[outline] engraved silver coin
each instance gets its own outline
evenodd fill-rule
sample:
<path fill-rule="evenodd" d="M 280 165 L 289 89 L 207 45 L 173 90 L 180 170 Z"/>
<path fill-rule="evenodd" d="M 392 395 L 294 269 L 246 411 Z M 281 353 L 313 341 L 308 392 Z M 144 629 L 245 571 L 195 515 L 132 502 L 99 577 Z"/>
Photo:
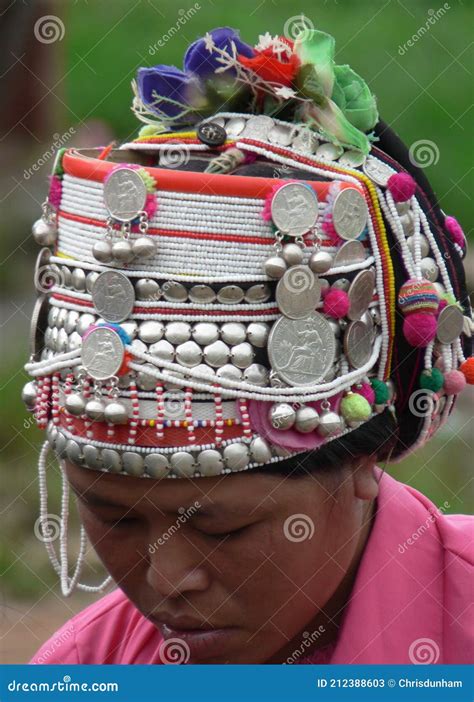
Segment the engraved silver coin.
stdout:
<path fill-rule="evenodd" d="M 353 150 L 347 150 L 339 159 L 339 164 L 345 166 L 349 168 L 356 168 L 360 166 L 364 163 L 365 159 L 365 155 L 361 151 Z"/>
<path fill-rule="evenodd" d="M 352 321 L 347 328 L 344 337 L 344 351 L 350 364 L 354 368 L 360 368 L 370 359 L 372 348 L 372 329 L 361 321 Z"/>
<path fill-rule="evenodd" d="M 143 209 L 146 201 L 147 193 L 146 187 L 144 182 L 136 170 L 125 167 L 116 170 L 110 175 L 104 185 L 104 200 L 105 206 L 111 217 L 121 222 L 128 222 L 136 218 Z"/>
<path fill-rule="evenodd" d="M 32 314 L 30 326 L 30 352 L 32 360 L 36 361 L 40 360 L 41 354 L 45 346 L 45 333 L 48 327 L 48 319 L 49 303 L 47 294 L 41 294 L 36 300 Z"/>
<path fill-rule="evenodd" d="M 318 214 L 318 200 L 316 194 L 312 188 L 302 183 L 289 183 L 280 187 L 272 199 L 271 208 L 271 213 L 273 221 L 276 227 L 284 234 L 295 237 L 301 236 L 313 228 L 317 222 Z"/>
<path fill-rule="evenodd" d="M 276 290 L 276 300 L 279 308 L 284 315 L 292 319 L 299 319 L 305 317 L 314 311 L 320 299 L 321 293 L 321 284 L 318 278 L 308 266 L 302 265 L 298 265 L 288 269 L 278 283 Z"/>
<path fill-rule="evenodd" d="M 356 239 L 351 241 L 347 241 L 340 247 L 335 255 L 333 263 L 333 268 L 364 261 L 366 257 L 365 249 L 362 243 Z"/>
<path fill-rule="evenodd" d="M 354 321 L 360 319 L 369 306 L 372 301 L 375 283 L 375 273 L 371 270 L 363 270 L 357 274 L 350 285 L 348 292 L 350 303 L 350 307 L 347 315 L 350 320 Z"/>
<path fill-rule="evenodd" d="M 372 181 L 381 186 L 386 186 L 389 179 L 395 171 L 387 165 L 375 158 L 369 156 L 364 163 L 362 168 L 364 172 Z"/>
<path fill-rule="evenodd" d="M 183 302 L 187 300 L 188 294 L 186 288 L 180 283 L 176 281 L 169 280 L 162 284 L 161 288 L 163 296 L 166 301 L 175 302 Z"/>
<path fill-rule="evenodd" d="M 94 306 L 99 315 L 109 322 L 122 322 L 131 315 L 135 301 L 135 295 L 133 286 L 127 276 L 117 271 L 105 271 L 98 276 L 92 287 L 92 298 Z"/>
<path fill-rule="evenodd" d="M 273 371 L 284 381 L 292 386 L 307 385 L 313 385 L 319 382 L 326 374 L 334 362 L 336 346 L 335 336 L 329 323 L 321 313 L 314 312 L 303 319 L 292 320 L 286 317 L 280 317 L 273 326 L 270 333 L 268 343 L 268 354 Z"/>
<path fill-rule="evenodd" d="M 463 330 L 464 320 L 462 311 L 455 305 L 447 305 L 440 313 L 438 317 L 437 328 L 437 340 L 446 345 L 455 341 L 460 336 Z"/>
<path fill-rule="evenodd" d="M 82 343 L 81 355 L 82 363 L 90 377 L 99 380 L 104 380 L 116 375 L 122 364 L 124 356 L 124 347 L 121 339 L 118 333 L 110 327 L 100 326 L 90 331 Z"/>
<path fill-rule="evenodd" d="M 274 121 L 271 117 L 264 115 L 257 115 L 249 118 L 241 135 L 241 137 L 248 138 L 253 138 L 262 140 L 266 140 L 270 129 L 274 126 Z"/>
<path fill-rule="evenodd" d="M 233 285 L 223 286 L 218 292 L 217 295 L 217 302 L 224 304 L 238 304 L 244 300 L 244 291 L 239 286 Z"/>
<path fill-rule="evenodd" d="M 346 240 L 350 240 L 357 239 L 362 233 L 367 223 L 368 209 L 364 198 L 360 192 L 355 188 L 350 187 L 340 191 L 336 197 L 333 208 L 333 223 L 337 233 L 340 237 Z"/>
<path fill-rule="evenodd" d="M 216 295 L 212 289 L 212 288 L 207 285 L 201 284 L 192 286 L 189 291 L 189 298 L 191 302 L 195 303 L 199 303 L 206 304 L 214 302 L 216 298 Z"/>

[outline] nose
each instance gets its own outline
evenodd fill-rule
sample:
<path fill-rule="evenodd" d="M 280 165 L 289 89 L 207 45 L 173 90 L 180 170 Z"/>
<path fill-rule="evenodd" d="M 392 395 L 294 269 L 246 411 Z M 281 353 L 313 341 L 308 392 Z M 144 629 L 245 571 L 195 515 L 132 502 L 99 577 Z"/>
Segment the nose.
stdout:
<path fill-rule="evenodd" d="M 204 591 L 210 586 L 210 576 L 206 564 L 205 558 L 201 553 L 184 534 L 175 533 L 167 542 L 162 545 L 156 541 L 149 550 L 149 564 L 147 572 L 147 581 L 156 593 L 163 597 L 170 598 L 176 598 L 183 594 Z"/>

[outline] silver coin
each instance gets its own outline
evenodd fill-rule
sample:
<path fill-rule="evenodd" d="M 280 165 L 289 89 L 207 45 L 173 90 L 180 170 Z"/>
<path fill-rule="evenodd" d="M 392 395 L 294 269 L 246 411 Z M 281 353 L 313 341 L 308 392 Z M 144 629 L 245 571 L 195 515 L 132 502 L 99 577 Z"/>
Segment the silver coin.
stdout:
<path fill-rule="evenodd" d="M 43 351 L 45 344 L 44 336 L 48 325 L 48 316 L 49 304 L 47 295 L 43 294 L 38 297 L 35 303 L 31 318 L 30 329 L 30 353 L 34 361 L 40 360 L 41 352 Z"/>
<path fill-rule="evenodd" d="M 360 319 L 363 314 L 368 308 L 372 301 L 375 284 L 375 273 L 371 270 L 364 270 L 359 272 L 353 280 L 348 290 L 348 294 L 350 301 L 350 306 L 347 317 L 353 321 Z"/>
<path fill-rule="evenodd" d="M 147 195 L 145 183 L 137 172 L 130 168 L 125 167 L 118 169 L 111 174 L 104 185 L 104 200 L 105 206 L 111 217 L 121 222 L 128 222 L 137 217 L 144 207 Z"/>
<path fill-rule="evenodd" d="M 333 263 L 333 268 L 364 261 L 366 257 L 365 249 L 362 243 L 356 239 L 351 241 L 347 241 L 340 247 L 335 255 Z"/>
<path fill-rule="evenodd" d="M 352 321 L 347 328 L 344 337 L 344 351 L 350 364 L 354 368 L 360 368 L 370 359 L 372 348 L 372 329 L 361 321 Z"/>
<path fill-rule="evenodd" d="M 284 234 L 295 237 L 301 236 L 313 228 L 317 222 L 318 214 L 318 200 L 316 194 L 312 188 L 302 183 L 289 183 L 280 187 L 272 199 L 271 206 L 271 216 L 276 227 Z"/>
<path fill-rule="evenodd" d="M 363 171 L 372 181 L 381 186 L 386 186 L 389 179 L 395 171 L 390 167 L 377 159 L 369 156 L 363 165 Z"/>
<path fill-rule="evenodd" d="M 322 379 L 332 365 L 335 357 L 335 337 L 329 323 L 322 314 L 314 312 L 303 319 L 292 320 L 286 317 L 280 317 L 273 326 L 270 333 L 268 343 L 268 354 L 273 371 L 284 381 L 292 386 L 305 385 L 314 385 Z"/>
<path fill-rule="evenodd" d="M 316 158 L 325 161 L 333 161 L 340 157 L 343 153 L 343 147 L 330 143 L 324 143 L 320 145 L 316 152 Z"/>
<path fill-rule="evenodd" d="M 270 129 L 274 126 L 274 121 L 271 117 L 264 115 L 259 115 L 251 117 L 247 121 L 244 129 L 240 136 L 246 138 L 253 138 L 262 140 L 266 140 Z"/>
<path fill-rule="evenodd" d="M 234 137 L 239 136 L 245 127 L 246 125 L 246 120 L 241 117 L 235 117 L 228 120 L 225 124 L 225 129 L 228 135 Z"/>
<path fill-rule="evenodd" d="M 205 304 L 212 303 L 216 299 L 216 295 L 210 286 L 202 284 L 192 286 L 189 291 L 189 298 L 191 302 L 196 303 L 200 303 Z"/>
<path fill-rule="evenodd" d="M 81 355 L 82 363 L 90 377 L 99 380 L 104 380 L 115 375 L 120 368 L 122 364 L 124 356 L 124 347 L 121 339 L 119 335 L 115 330 L 105 326 L 95 328 L 87 335 L 82 344 Z"/>
<path fill-rule="evenodd" d="M 243 301 L 244 297 L 244 292 L 239 286 L 233 285 L 223 286 L 218 292 L 217 295 L 217 299 L 219 303 L 226 304 L 237 304 Z"/>
<path fill-rule="evenodd" d="M 283 146 L 287 146 L 292 142 L 293 129 L 291 125 L 281 124 L 276 124 L 269 130 L 268 137 L 269 141 Z"/>
<path fill-rule="evenodd" d="M 299 319 L 305 317 L 314 311 L 320 299 L 321 293 L 321 284 L 318 277 L 314 274 L 308 266 L 303 265 L 299 265 L 289 268 L 278 283 L 276 290 L 276 300 L 279 308 L 284 315 L 292 319 Z"/>
<path fill-rule="evenodd" d="M 464 320 L 462 311 L 455 305 L 448 305 L 439 313 L 437 324 L 437 338 L 441 343 L 446 344 L 452 343 L 454 341 L 460 336 L 463 330 Z"/>
<path fill-rule="evenodd" d="M 265 302 L 270 299 L 271 293 L 271 289 L 269 285 L 265 284 L 256 284 L 247 289 L 245 293 L 245 300 L 250 303 Z"/>
<path fill-rule="evenodd" d="M 162 284 L 161 289 L 165 300 L 173 302 L 182 302 L 186 301 L 188 296 L 186 288 L 179 282 L 170 280 Z"/>
<path fill-rule="evenodd" d="M 98 276 L 93 285 L 92 290 L 92 298 L 94 306 L 97 311 L 106 321 L 113 322 L 120 322 L 125 320 L 132 312 L 135 301 L 134 287 L 127 276 L 117 271 L 105 271 Z"/>
<path fill-rule="evenodd" d="M 342 154 L 342 155 L 339 159 L 339 164 L 345 166 L 349 168 L 356 168 L 360 166 L 364 163 L 365 159 L 365 155 L 361 151 L 353 150 L 348 150 Z"/>
<path fill-rule="evenodd" d="M 367 205 L 363 196 L 356 188 L 346 188 L 338 193 L 335 200 L 332 213 L 334 226 L 338 235 L 345 240 L 350 240 L 357 239 L 362 233 L 366 225 L 368 213 Z"/>
<path fill-rule="evenodd" d="M 319 142 L 316 136 L 310 129 L 306 128 L 302 128 L 298 133 L 293 140 L 292 145 L 293 149 L 301 152 L 307 154 L 315 153 L 319 145 Z"/>

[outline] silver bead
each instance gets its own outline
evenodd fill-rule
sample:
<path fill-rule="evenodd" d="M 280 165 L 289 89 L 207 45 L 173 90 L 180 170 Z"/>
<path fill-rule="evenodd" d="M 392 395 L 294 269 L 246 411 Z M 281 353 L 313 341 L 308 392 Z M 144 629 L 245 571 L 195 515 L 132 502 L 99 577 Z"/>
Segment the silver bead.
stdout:
<path fill-rule="evenodd" d="M 252 461 L 263 464 L 267 463 L 271 460 L 272 456 L 271 450 L 267 442 L 261 437 L 257 437 L 251 442 L 250 447 L 250 453 Z"/>
<path fill-rule="evenodd" d="M 94 315 L 87 313 L 83 313 L 85 314 L 81 314 L 77 322 L 76 329 L 77 332 L 81 337 L 89 327 L 95 323 L 96 319 Z"/>
<path fill-rule="evenodd" d="M 64 322 L 64 328 L 67 334 L 70 334 L 75 331 L 78 319 L 79 319 L 79 312 L 72 310 L 68 312 L 68 313 L 66 318 Z"/>
<path fill-rule="evenodd" d="M 433 284 L 439 297 L 442 298 L 445 293 L 446 292 L 444 287 L 441 283 L 437 282 L 434 282 Z"/>
<path fill-rule="evenodd" d="M 266 261 L 264 265 L 264 271 L 266 275 L 270 278 L 274 279 L 278 279 L 282 277 L 287 270 L 287 266 L 286 262 L 282 257 L 278 256 L 273 256 Z"/>
<path fill-rule="evenodd" d="M 154 478 L 162 478 L 169 474 L 170 468 L 168 459 L 165 455 L 156 453 L 154 454 L 149 454 L 145 457 L 144 462 L 145 471 L 149 475 Z"/>
<path fill-rule="evenodd" d="M 268 301 L 271 295 L 271 290 L 270 286 L 264 283 L 254 285 L 247 289 L 245 293 L 245 300 L 250 303 L 264 302 Z"/>
<path fill-rule="evenodd" d="M 317 274 L 322 274 L 326 273 L 330 269 L 333 264 L 333 257 L 327 252 L 319 251 L 312 254 L 309 261 L 309 266 L 312 271 Z"/>
<path fill-rule="evenodd" d="M 31 381 L 26 383 L 22 390 L 21 397 L 26 406 L 30 410 L 34 410 L 37 395 L 35 382 Z"/>
<path fill-rule="evenodd" d="M 147 353 L 149 349 L 145 343 L 138 339 L 134 339 L 131 344 L 132 350 L 132 354 L 139 353 Z M 133 358 L 133 362 L 141 364 L 146 362 L 137 356 Z M 161 343 L 160 341 L 156 343 Z M 150 349 L 151 351 L 151 346 Z"/>
<path fill-rule="evenodd" d="M 244 381 L 248 382 L 261 387 L 266 387 L 268 383 L 268 378 L 269 372 L 267 368 L 261 364 L 254 363 L 247 367 L 243 374 Z"/>
<path fill-rule="evenodd" d="M 247 327 L 247 335 L 248 339 L 252 345 L 256 347 L 261 348 L 265 347 L 268 339 L 269 331 L 269 327 L 267 324 L 259 322 L 251 322 Z"/>
<path fill-rule="evenodd" d="M 67 440 L 64 434 L 58 431 L 54 439 L 54 445 L 53 447 L 56 453 L 60 458 L 65 457 L 66 451 Z"/>
<path fill-rule="evenodd" d="M 56 325 L 59 329 L 64 326 L 66 319 L 67 319 L 68 311 L 66 308 L 61 308 L 59 311 L 56 322 Z"/>
<path fill-rule="evenodd" d="M 88 417 L 94 421 L 98 421 L 100 422 L 104 420 L 104 416 L 105 406 L 101 400 L 93 398 L 87 401 L 85 407 L 85 413 Z"/>
<path fill-rule="evenodd" d="M 273 405 L 270 410 L 269 419 L 273 427 L 278 430 L 286 430 L 292 427 L 295 421 L 296 413 L 292 406 L 287 403 L 279 403 Z"/>
<path fill-rule="evenodd" d="M 245 444 L 239 443 L 228 444 L 224 449 L 223 455 L 226 465 L 230 470 L 241 470 L 246 468 L 249 462 L 249 449 Z"/>
<path fill-rule="evenodd" d="M 219 340 L 204 348 L 204 359 L 206 363 L 214 367 L 220 367 L 226 364 L 229 358 L 230 352 L 229 347 L 225 343 Z"/>
<path fill-rule="evenodd" d="M 105 469 L 110 472 L 115 473 L 120 473 L 122 470 L 122 462 L 121 455 L 116 451 L 112 449 L 102 449 L 101 454 L 102 462 Z"/>
<path fill-rule="evenodd" d="M 207 365 L 203 363 L 197 366 L 196 365 L 195 370 L 206 375 L 206 377 L 213 381 L 214 377 L 215 379 L 216 371 L 208 365 Z"/>
<path fill-rule="evenodd" d="M 83 452 L 84 464 L 88 467 L 94 469 L 101 469 L 103 466 L 101 456 L 98 449 L 94 446 L 90 444 L 85 444 L 83 447 Z"/>
<path fill-rule="evenodd" d="M 58 266 L 59 275 L 59 279 L 65 287 L 70 288 L 72 287 L 72 274 L 67 266 L 61 266 L 59 270 Z M 54 269 L 53 267 L 55 264 L 50 267 Z"/>
<path fill-rule="evenodd" d="M 336 412 L 330 411 L 323 412 L 320 416 L 319 422 L 317 430 L 320 435 L 324 437 L 332 436 L 337 434 L 341 431 L 342 427 L 342 422 L 341 418 Z"/>
<path fill-rule="evenodd" d="M 230 354 L 231 358 L 231 362 L 239 368 L 244 369 L 248 367 L 252 363 L 254 356 L 254 351 L 251 345 L 247 341 L 232 347 Z"/>
<path fill-rule="evenodd" d="M 421 273 L 423 277 L 431 282 L 435 282 L 439 274 L 439 270 L 435 260 L 430 257 L 423 257 L 420 262 Z"/>
<path fill-rule="evenodd" d="M 241 323 L 235 322 L 231 322 L 223 324 L 220 331 L 222 340 L 228 344 L 235 345 L 243 342 L 246 338 L 246 330 L 245 326 Z"/>
<path fill-rule="evenodd" d="M 151 373 L 146 371 L 156 371 L 156 367 L 151 364 L 145 363 L 137 374 L 137 383 L 140 388 L 145 391 L 150 392 L 155 390 L 157 382 L 157 380 Z"/>
<path fill-rule="evenodd" d="M 181 344 L 189 340 L 191 336 L 191 328 L 189 324 L 185 322 L 171 322 L 166 325 L 164 334 L 167 341 L 174 344 Z"/>
<path fill-rule="evenodd" d="M 195 341 L 202 346 L 205 346 L 211 344 L 219 338 L 219 331 L 217 325 L 213 323 L 208 323 L 204 322 L 202 323 L 198 323 L 193 327 L 192 332 L 192 336 Z"/>
<path fill-rule="evenodd" d="M 243 301 L 244 297 L 244 291 L 239 286 L 233 285 L 228 285 L 223 287 L 218 291 L 217 296 L 217 301 L 222 304 L 237 304 Z"/>
<path fill-rule="evenodd" d="M 121 327 L 126 333 L 132 341 L 137 337 L 138 327 L 138 326 L 137 322 L 133 321 L 125 321 L 127 322 L 122 322 L 120 325 Z"/>
<path fill-rule="evenodd" d="M 90 272 L 86 275 L 86 288 L 87 292 L 91 293 L 92 292 L 92 288 L 95 282 L 99 275 L 99 273 L 94 271 Z"/>
<path fill-rule="evenodd" d="M 82 343 L 82 339 L 80 335 L 76 332 L 73 332 L 70 336 L 68 342 L 68 350 L 71 351 L 81 347 Z"/>
<path fill-rule="evenodd" d="M 86 402 L 82 395 L 78 393 L 72 393 L 66 396 L 65 405 L 66 410 L 73 416 L 79 416 L 83 414 L 85 409 Z"/>
<path fill-rule="evenodd" d="M 224 463 L 221 455 L 218 451 L 211 449 L 206 449 L 199 454 L 197 461 L 199 471 L 205 476 L 209 477 L 221 474 L 224 468 Z"/>
<path fill-rule="evenodd" d="M 36 243 L 41 246 L 51 246 L 55 243 L 57 236 L 57 227 L 52 223 L 47 222 L 42 217 L 33 224 L 32 231 L 33 236 Z"/>
<path fill-rule="evenodd" d="M 304 406 L 297 409 L 296 413 L 295 422 L 295 426 L 296 430 L 302 433 L 309 433 L 317 427 L 319 423 L 319 414 L 315 409 L 311 407 Z"/>
<path fill-rule="evenodd" d="M 74 440 L 71 439 L 67 441 L 66 448 L 66 454 L 68 459 L 72 462 L 76 464 L 81 465 L 83 461 L 83 456 L 82 449 L 80 444 Z"/>
<path fill-rule="evenodd" d="M 138 258 L 147 258 L 155 255 L 156 251 L 156 246 L 155 242 L 150 237 L 142 236 L 134 240 L 132 244 L 132 251 L 134 256 Z"/>
<path fill-rule="evenodd" d="M 144 474 L 144 461 L 143 457 L 139 454 L 131 451 L 127 451 L 122 454 L 122 459 L 123 469 L 127 474 L 138 477 Z"/>
<path fill-rule="evenodd" d="M 86 275 L 83 269 L 79 268 L 74 268 L 72 274 L 72 284 L 75 289 L 79 291 L 85 291 L 86 287 Z"/>
<path fill-rule="evenodd" d="M 216 371 L 216 378 L 225 378 L 235 380 L 240 380 L 242 377 L 242 371 L 234 365 L 229 364 L 225 364 Z"/>
<path fill-rule="evenodd" d="M 64 328 L 63 328 L 59 330 L 57 342 L 57 348 L 58 352 L 63 352 L 67 350 L 68 349 L 68 345 L 69 339 L 68 335 Z"/>
<path fill-rule="evenodd" d="M 122 263 L 128 263 L 132 261 L 134 256 L 133 254 L 132 247 L 129 241 L 125 239 L 121 239 L 113 243 L 112 248 L 112 255 L 115 260 Z"/>
<path fill-rule="evenodd" d="M 164 327 L 162 323 L 158 321 L 153 321 L 151 320 L 149 321 L 142 322 L 138 328 L 138 337 L 146 343 L 150 344 L 154 343 L 158 341 L 163 337 Z"/>
<path fill-rule="evenodd" d="M 171 455 L 170 461 L 171 467 L 176 475 L 183 477 L 192 477 L 196 470 L 196 468 L 192 454 L 186 451 L 179 451 Z"/>
<path fill-rule="evenodd" d="M 122 404 L 116 401 L 112 401 L 106 405 L 104 413 L 105 420 L 115 425 L 123 424 L 127 424 L 129 418 L 127 408 Z"/>
<path fill-rule="evenodd" d="M 195 303 L 204 304 L 208 304 L 214 302 L 216 298 L 216 294 L 215 293 L 210 286 L 204 285 L 195 285 L 190 288 L 188 295 L 191 302 Z"/>
<path fill-rule="evenodd" d="M 193 367 L 199 365 L 202 359 L 202 351 L 199 345 L 192 341 L 188 341 L 177 346 L 176 351 L 176 358 L 177 362 L 186 367 Z"/>
<path fill-rule="evenodd" d="M 328 317 L 327 321 L 329 324 L 333 333 L 336 337 L 340 335 L 341 331 L 340 325 L 339 324 L 337 320 Z"/>
<path fill-rule="evenodd" d="M 51 306 L 49 311 L 48 314 L 48 323 L 50 327 L 52 327 L 56 325 L 56 321 L 59 313 L 59 308 Z"/>
<path fill-rule="evenodd" d="M 427 257 L 429 253 L 430 248 L 429 247 L 429 243 L 427 239 L 424 235 L 420 234 L 419 236 L 420 248 L 421 257 Z M 406 241 L 408 247 L 413 256 L 415 253 L 415 243 L 416 239 L 415 236 L 409 236 Z"/>
<path fill-rule="evenodd" d="M 331 286 L 332 289 L 336 289 L 346 291 L 346 293 L 350 286 L 350 282 L 348 279 L 344 278 L 340 278 L 334 282 Z"/>
<path fill-rule="evenodd" d="M 400 215 L 400 221 L 402 225 L 404 232 L 406 236 L 413 234 L 414 230 L 414 220 L 412 211 L 408 211 Z"/>
<path fill-rule="evenodd" d="M 403 202 L 395 203 L 396 211 L 397 209 L 398 214 L 401 215 L 405 214 L 410 211 L 411 205 L 409 200 Z"/>
<path fill-rule="evenodd" d="M 110 242 L 106 240 L 99 240 L 93 245 L 92 250 L 93 257 L 98 261 L 102 263 L 110 263 L 113 257 L 112 250 L 112 246 Z"/>
<path fill-rule="evenodd" d="M 135 286 L 135 291 L 137 299 L 142 300 L 158 300 L 161 296 L 161 290 L 159 284 L 155 280 L 148 278 L 138 280 Z"/>
<path fill-rule="evenodd" d="M 187 300 L 187 291 L 185 287 L 180 283 L 175 281 L 166 281 L 162 286 L 162 293 L 164 297 L 167 301 L 176 302 L 183 302 Z"/>
<path fill-rule="evenodd" d="M 53 350 L 57 351 L 57 344 L 59 331 L 56 327 L 52 329 L 51 334 L 50 342 L 50 346 Z"/>
<path fill-rule="evenodd" d="M 294 243 L 290 243 L 283 246 L 282 257 L 288 266 L 298 265 L 302 263 L 303 259 L 303 252 L 300 246 Z"/>
<path fill-rule="evenodd" d="M 172 344 L 165 340 L 161 340 L 150 346 L 149 350 L 151 354 L 162 360 L 169 362 L 173 361 L 174 355 L 174 348 Z"/>

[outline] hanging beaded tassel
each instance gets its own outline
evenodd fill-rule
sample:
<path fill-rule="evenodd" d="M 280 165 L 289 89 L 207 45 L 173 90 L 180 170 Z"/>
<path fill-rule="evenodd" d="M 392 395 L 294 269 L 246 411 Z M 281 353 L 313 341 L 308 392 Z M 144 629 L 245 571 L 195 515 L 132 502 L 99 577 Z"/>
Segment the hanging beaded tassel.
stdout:
<path fill-rule="evenodd" d="M 194 426 L 192 412 L 192 388 L 187 387 L 185 391 L 184 404 L 185 419 L 186 423 L 188 440 L 189 443 L 194 443 L 196 439 L 194 432 Z"/>
<path fill-rule="evenodd" d="M 242 398 L 238 400 L 239 405 L 239 409 L 242 420 L 243 434 L 248 437 L 252 435 L 252 431 L 250 421 L 247 399 L 246 398 Z"/>
<path fill-rule="evenodd" d="M 222 442 L 222 437 L 224 430 L 224 426 L 222 404 L 222 398 L 220 394 L 216 393 L 214 394 L 215 414 L 215 441 L 216 445 L 220 445 Z"/>
<path fill-rule="evenodd" d="M 135 380 L 131 380 L 130 385 L 130 394 L 132 406 L 132 416 L 129 423 L 130 429 L 129 428 L 128 444 L 135 444 L 137 435 L 137 430 L 139 422 L 139 411 L 140 411 L 138 394 L 137 385 Z"/>
<path fill-rule="evenodd" d="M 164 394 L 163 385 L 159 381 L 156 385 L 156 391 L 155 389 L 157 404 L 156 433 L 157 440 L 163 440 L 164 436 L 164 419 L 165 415 Z"/>
<path fill-rule="evenodd" d="M 57 426 L 60 424 L 60 408 L 59 397 L 60 389 L 59 385 L 60 377 L 59 373 L 54 373 L 52 377 L 51 401 L 52 409 L 52 420 L 54 425 Z"/>

